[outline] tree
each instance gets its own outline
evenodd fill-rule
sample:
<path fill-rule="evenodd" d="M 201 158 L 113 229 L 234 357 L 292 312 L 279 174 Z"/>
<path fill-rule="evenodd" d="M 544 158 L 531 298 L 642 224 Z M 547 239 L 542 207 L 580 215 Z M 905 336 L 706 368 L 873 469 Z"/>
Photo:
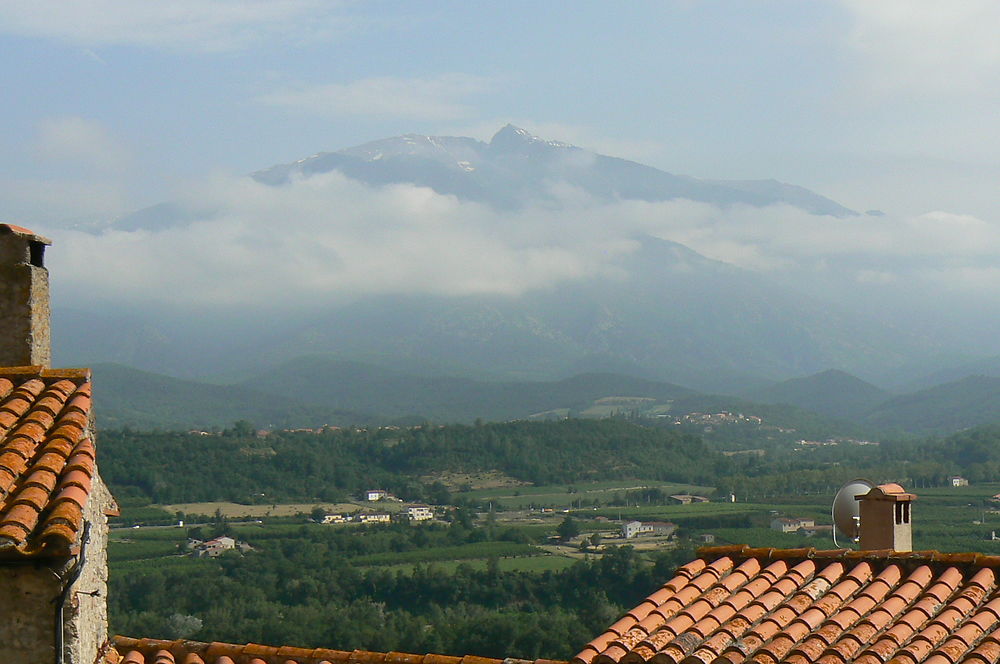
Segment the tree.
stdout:
<path fill-rule="evenodd" d="M 196 633 L 202 628 L 203 622 L 200 618 L 192 615 L 174 613 L 167 618 L 163 626 L 164 632 L 169 638 L 184 638 L 189 637 Z"/>
<path fill-rule="evenodd" d="M 571 516 L 567 515 L 557 528 L 557 533 L 561 541 L 567 541 L 579 535 L 580 531 L 579 526 L 575 520 Z"/>
<path fill-rule="evenodd" d="M 240 438 L 247 438 L 255 436 L 255 429 L 253 423 L 244 419 L 242 419 L 235 422 L 232 429 L 233 436 Z"/>

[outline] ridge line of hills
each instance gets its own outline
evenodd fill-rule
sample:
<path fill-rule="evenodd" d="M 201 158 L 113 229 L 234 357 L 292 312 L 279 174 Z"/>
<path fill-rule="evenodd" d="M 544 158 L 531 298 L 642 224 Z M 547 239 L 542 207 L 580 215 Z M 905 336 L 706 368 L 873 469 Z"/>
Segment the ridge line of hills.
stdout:
<path fill-rule="evenodd" d="M 786 381 L 739 396 L 706 394 L 674 384 L 611 373 L 587 373 L 556 381 L 514 381 L 494 382 L 446 376 L 423 376 L 362 363 L 307 355 L 282 364 L 242 382 L 224 385 L 181 379 L 109 363 L 93 365 L 97 389 L 101 391 L 100 423 L 105 427 L 162 428 L 220 428 L 242 419 L 261 427 L 289 428 L 303 426 L 437 422 L 471 422 L 477 419 L 496 421 L 533 418 L 594 417 L 633 413 L 649 417 L 675 417 L 694 412 L 736 412 L 760 415 L 773 424 L 801 426 L 803 436 L 812 431 L 848 434 L 870 432 L 944 433 L 1000 420 L 1000 378 L 974 376 L 901 395 L 892 394 L 842 371 L 832 370 Z"/>

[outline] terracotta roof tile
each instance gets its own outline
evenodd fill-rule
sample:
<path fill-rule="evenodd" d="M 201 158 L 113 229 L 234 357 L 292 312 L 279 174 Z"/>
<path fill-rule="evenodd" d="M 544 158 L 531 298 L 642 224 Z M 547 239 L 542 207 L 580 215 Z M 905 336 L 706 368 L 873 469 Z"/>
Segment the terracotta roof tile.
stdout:
<path fill-rule="evenodd" d="M 72 546 L 82 524 L 83 508 L 88 501 L 95 472 L 95 451 L 90 432 L 90 375 L 88 370 L 47 370 L 40 367 L 0 368 L 0 555 L 42 555 L 67 552 Z"/>
<path fill-rule="evenodd" d="M 690 564 L 604 633 L 585 646 L 573 660 L 573 664 L 953 664 L 996 664 L 1000 659 L 1000 557 L 977 554 L 945 554 L 930 552 L 780 550 L 730 546 L 701 549 L 698 562 Z M 630 621 L 646 613 L 635 625 Z"/>
<path fill-rule="evenodd" d="M 205 643 L 183 640 L 170 641 L 150 639 L 137 639 L 115 636 L 114 641 L 113 655 L 106 659 L 110 663 L 114 659 L 121 664 L 340 664 L 568 664 L 565 662 L 541 659 L 532 661 L 509 658 L 502 660 L 468 655 L 461 657 L 431 654 L 414 654 L 398 652 L 343 651 L 319 648 L 275 647 L 256 644 L 239 645 L 215 642 Z"/>

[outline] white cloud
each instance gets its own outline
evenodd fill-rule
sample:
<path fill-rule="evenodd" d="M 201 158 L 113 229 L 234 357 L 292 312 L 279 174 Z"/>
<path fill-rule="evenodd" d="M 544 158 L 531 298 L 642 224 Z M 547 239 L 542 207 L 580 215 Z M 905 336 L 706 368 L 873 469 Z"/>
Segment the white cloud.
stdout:
<path fill-rule="evenodd" d="M 469 116 L 473 110 L 467 103 L 468 98 L 490 89 L 493 85 L 489 79 L 461 73 L 448 73 L 430 77 L 418 78 L 375 77 L 342 84 L 306 85 L 275 91 L 257 98 L 262 103 L 320 116 L 375 116 L 408 118 L 417 120 L 448 121 Z"/>
<path fill-rule="evenodd" d="M 979 94 L 994 90 L 1000 78 L 1000 40 L 996 37 L 1000 22 L 1000 4 L 993 0 L 876 0 L 841 0 L 855 21 L 849 37 L 849 45 L 865 58 L 862 66 L 871 91 L 919 91 L 931 93 L 961 91 Z"/>
<path fill-rule="evenodd" d="M 127 0 L 0 0 L 0 31 L 11 34 L 48 38 L 86 46 L 128 45 L 184 51 L 226 51 L 242 49 L 270 38 L 301 40 L 325 36 L 341 28 L 337 11 L 343 3 L 332 0 L 171 0 L 163 3 Z"/>
<path fill-rule="evenodd" d="M 191 194 L 190 206 L 220 210 L 215 216 L 189 225 L 152 232 L 59 233 L 51 262 L 68 292 L 79 286 L 71 297 L 86 302 L 99 293 L 132 303 L 211 304 L 253 305 L 262 307 L 307 306 L 381 293 L 512 294 L 604 272 L 608 259 L 605 238 L 566 233 L 576 220 L 571 213 L 553 215 L 537 210 L 506 214 L 407 184 L 374 189 L 332 173 L 294 182 L 286 187 L 269 187 L 245 178 L 218 177 Z"/>
<path fill-rule="evenodd" d="M 98 235 L 74 232 L 57 232 L 52 264 L 65 290 L 79 303 L 108 298 L 135 304 L 230 305 L 268 309 L 316 307 L 375 294 L 520 294 L 586 278 L 621 279 L 640 234 L 650 234 L 681 243 L 709 257 L 759 271 L 804 288 L 823 282 L 826 292 L 852 297 L 859 287 L 868 291 L 908 288 L 914 293 L 956 293 L 971 297 L 983 292 L 1000 293 L 1000 226 L 974 217 L 938 212 L 911 217 L 858 217 L 843 219 L 812 215 L 788 206 L 724 208 L 683 200 L 658 203 L 596 201 L 577 191 L 568 191 L 561 204 L 504 212 L 410 185 L 370 187 L 331 172 L 272 188 L 247 178 L 219 177 L 192 187 L 181 204 L 191 209 L 213 209 L 219 212 L 186 226 L 135 232 L 113 231 Z"/>
<path fill-rule="evenodd" d="M 118 169 L 128 164 L 130 157 L 128 150 L 100 123 L 78 117 L 69 116 L 43 119 L 39 124 L 38 135 L 33 147 L 36 155 L 43 159 L 61 162 L 66 162 L 86 168 L 95 168 L 106 170 Z"/>
<path fill-rule="evenodd" d="M 739 206 L 723 209 L 700 203 L 678 201 L 658 204 L 638 203 L 621 204 L 630 209 L 619 216 L 636 220 L 650 233 L 685 245 L 707 256 L 752 270 L 763 271 L 805 290 L 822 281 L 827 291 L 851 298 L 858 283 L 870 288 L 908 289 L 910 295 L 951 293 L 974 299 L 984 290 L 1000 294 L 1000 224 L 972 216 L 939 211 L 910 216 L 859 216 L 842 219 L 813 215 L 785 205 L 762 208 Z"/>

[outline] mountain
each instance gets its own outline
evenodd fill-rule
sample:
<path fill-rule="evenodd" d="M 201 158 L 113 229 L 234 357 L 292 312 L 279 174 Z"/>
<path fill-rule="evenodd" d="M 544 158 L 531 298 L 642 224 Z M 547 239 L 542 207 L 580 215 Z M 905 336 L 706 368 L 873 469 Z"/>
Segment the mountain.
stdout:
<path fill-rule="evenodd" d="M 711 392 L 737 393 L 772 382 L 836 367 L 865 377 L 933 351 L 933 345 L 913 326 L 894 326 L 879 314 L 854 312 L 848 303 L 830 302 L 773 281 L 763 274 L 709 259 L 680 244 L 637 232 L 626 239 L 636 250 L 607 257 L 603 273 L 531 291 L 522 295 L 441 296 L 418 294 L 363 296 L 348 303 L 313 301 L 307 310 L 272 316 L 250 310 L 237 322 L 231 312 L 162 310 L 79 313 L 73 337 L 57 343 L 56 351 L 62 363 L 112 361 L 185 377 L 248 376 L 262 363 L 277 365 L 303 355 L 321 354 L 398 369 L 494 380 L 555 380 L 581 373 L 604 372 L 631 374 Z M 809 190 L 771 180 L 749 181 L 699 180 L 537 137 L 508 124 L 487 143 L 464 137 L 401 136 L 319 155 L 254 173 L 254 178 L 273 187 L 333 170 L 374 186 L 402 182 L 430 187 L 440 192 L 504 208 L 554 201 L 553 185 L 581 190 L 598 199 L 657 201 L 682 198 L 719 205 L 791 205 L 836 218 L 855 213 Z M 183 227 L 195 214 L 169 202 L 117 221 L 120 229 Z"/>
<path fill-rule="evenodd" d="M 864 424 L 883 429 L 896 429 L 916 433 L 943 433 L 993 423 L 1000 423 L 1000 377 L 971 376 L 960 380 L 892 398 L 875 407 L 864 418 Z"/>
<path fill-rule="evenodd" d="M 625 200 L 660 201 L 684 199 L 721 205 L 744 204 L 756 207 L 784 203 L 816 214 L 844 217 L 857 214 L 827 198 L 803 188 L 772 180 L 750 181 L 707 180 L 672 174 L 635 162 L 596 153 L 563 143 L 541 139 L 522 129 L 507 124 L 487 143 L 470 138 L 409 135 L 385 139 L 333 152 L 323 152 L 291 164 L 278 165 L 253 174 L 259 182 L 281 186 L 291 178 L 335 171 L 370 185 L 409 183 L 428 187 L 438 192 L 507 209 L 553 199 L 552 183 L 565 183 L 602 200 Z"/>
<path fill-rule="evenodd" d="M 833 417 L 856 421 L 878 404 L 892 396 L 886 391 L 845 372 L 837 370 L 828 370 L 813 375 L 787 380 L 769 387 L 748 392 L 745 396 L 753 401 L 772 404 L 790 404 L 817 413 Z"/>

